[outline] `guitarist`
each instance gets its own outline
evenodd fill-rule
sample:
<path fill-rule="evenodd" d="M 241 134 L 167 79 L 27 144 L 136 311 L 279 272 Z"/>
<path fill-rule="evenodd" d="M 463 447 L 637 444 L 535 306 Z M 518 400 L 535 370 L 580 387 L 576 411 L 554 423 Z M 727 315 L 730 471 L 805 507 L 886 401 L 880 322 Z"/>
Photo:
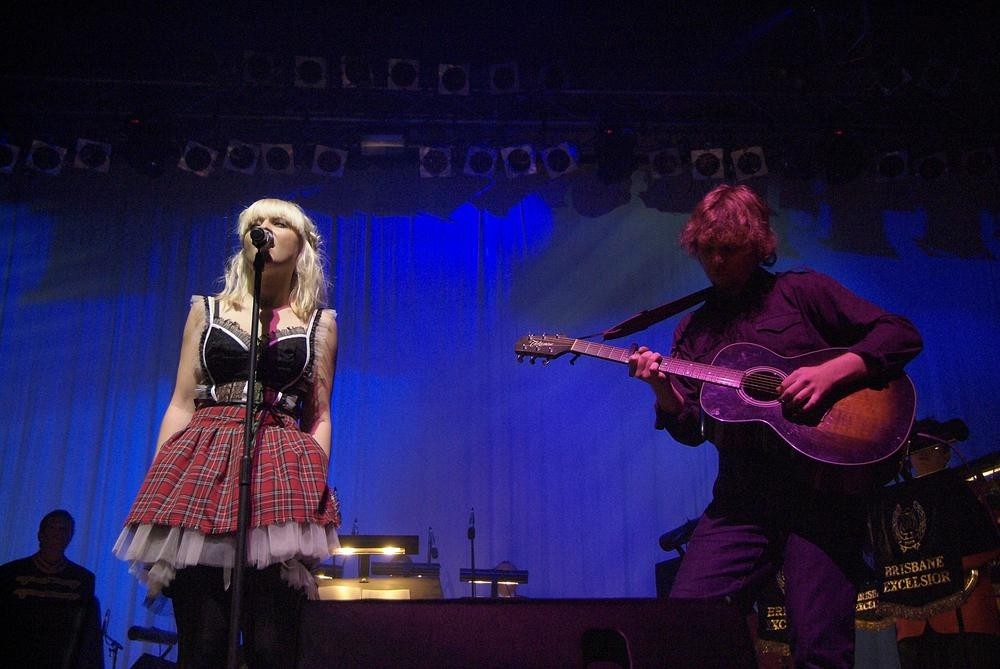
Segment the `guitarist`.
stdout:
<path fill-rule="evenodd" d="M 664 374 L 658 369 L 663 354 L 642 346 L 630 358 L 630 374 L 650 384 L 655 395 L 656 428 L 667 430 L 675 440 L 692 447 L 710 439 L 719 451 L 719 469 L 712 500 L 695 529 L 670 594 L 672 598 L 718 599 L 734 602 L 748 610 L 758 591 L 782 566 L 785 574 L 789 638 L 796 667 L 853 667 L 856 590 L 852 578 L 860 571 L 866 495 L 820 491 L 799 475 L 798 455 L 763 423 L 721 423 L 703 419 L 699 401 L 700 382 Z M 841 346 L 848 351 L 821 364 L 795 369 L 777 388 L 786 412 L 809 411 L 849 385 L 877 380 L 896 373 L 923 348 L 920 335 L 907 319 L 887 312 L 861 298 L 827 276 L 807 270 L 771 274 L 762 267 L 775 263 L 777 242 L 766 203 L 748 187 L 721 184 L 698 202 L 679 239 L 683 247 L 697 259 L 714 288 L 702 307 L 683 318 L 674 334 L 671 356 L 710 364 L 721 347 L 737 342 L 757 343 L 785 357 Z"/>

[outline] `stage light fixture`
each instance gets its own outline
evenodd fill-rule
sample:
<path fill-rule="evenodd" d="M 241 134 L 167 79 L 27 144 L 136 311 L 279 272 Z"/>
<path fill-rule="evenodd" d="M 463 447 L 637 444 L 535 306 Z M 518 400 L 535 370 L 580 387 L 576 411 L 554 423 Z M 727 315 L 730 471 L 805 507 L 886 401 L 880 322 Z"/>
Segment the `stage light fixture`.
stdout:
<path fill-rule="evenodd" d="M 442 177 L 449 177 L 452 175 L 451 158 L 451 146 L 421 146 L 419 150 L 419 170 L 420 176 L 425 178 Z"/>
<path fill-rule="evenodd" d="M 672 147 L 649 153 L 649 160 L 652 176 L 655 178 L 672 177 L 679 176 L 683 171 L 683 167 L 679 150 Z"/>
<path fill-rule="evenodd" d="M 341 83 L 343 88 L 370 88 L 372 85 L 372 72 L 370 64 L 366 59 L 356 56 L 344 55 L 341 59 Z"/>
<path fill-rule="evenodd" d="M 542 161 L 550 178 L 555 178 L 574 171 L 578 168 L 578 150 L 567 142 L 563 142 L 555 146 L 547 148 L 542 151 Z"/>
<path fill-rule="evenodd" d="M 244 82 L 256 85 L 272 85 L 276 83 L 276 71 L 274 57 L 270 54 L 247 50 L 244 52 L 243 65 L 243 78 Z"/>
<path fill-rule="evenodd" d="M 897 150 L 885 152 L 878 157 L 875 164 L 876 176 L 876 180 L 883 182 L 894 181 L 902 179 L 907 176 L 908 168 L 908 154 L 904 151 Z"/>
<path fill-rule="evenodd" d="M 724 177 L 723 149 L 719 148 L 714 148 L 710 149 L 698 149 L 690 151 L 693 178 L 700 180 L 713 179 L 719 179 Z"/>
<path fill-rule="evenodd" d="M 966 174 L 973 177 L 983 177 L 993 173 L 996 166 L 996 155 L 994 150 L 990 148 L 988 149 L 975 149 L 964 152 L 962 159 L 963 168 Z"/>
<path fill-rule="evenodd" d="M 467 149 L 463 173 L 470 176 L 490 176 L 494 173 L 497 155 L 497 151 L 493 148 L 480 146 L 472 146 Z"/>
<path fill-rule="evenodd" d="M 207 177 L 213 170 L 218 151 L 195 141 L 188 141 L 177 164 L 179 169 L 193 173 L 201 177 Z"/>
<path fill-rule="evenodd" d="M 327 59 L 320 57 L 300 56 L 298 54 L 295 58 L 295 73 L 294 86 L 301 88 L 305 88 L 322 89 L 327 87 Z"/>
<path fill-rule="evenodd" d="M 537 169 L 534 152 L 533 148 L 528 144 L 505 147 L 500 151 L 508 178 L 513 178 L 523 176 L 537 174 Z"/>
<path fill-rule="evenodd" d="M 455 64 L 439 64 L 438 71 L 438 92 L 447 95 L 469 95 L 469 81 L 468 66 Z"/>
<path fill-rule="evenodd" d="M 82 138 L 77 139 L 74 161 L 75 168 L 107 173 L 110 167 L 110 158 L 112 150 L 111 144 Z"/>
<path fill-rule="evenodd" d="M 0 143 L 0 173 L 12 173 L 18 159 L 20 152 L 20 147 L 5 143 Z"/>
<path fill-rule="evenodd" d="M 826 181 L 832 184 L 843 184 L 851 181 L 861 175 L 865 168 L 867 159 L 867 152 L 858 140 L 854 138 L 852 134 L 839 127 L 826 132 L 820 142 L 818 154 L 819 158 L 819 163 Z"/>
<path fill-rule="evenodd" d="M 330 177 L 341 177 L 343 176 L 348 156 L 348 151 L 341 149 L 318 144 L 314 147 L 314 154 L 311 172 Z"/>
<path fill-rule="evenodd" d="M 52 176 L 60 175 L 68 149 L 39 140 L 33 140 L 24 164 L 31 170 Z"/>
<path fill-rule="evenodd" d="M 502 94 L 516 92 L 519 88 L 519 75 L 517 63 L 513 62 L 507 63 L 495 64 L 490 67 L 490 89 L 492 94 Z"/>
<path fill-rule="evenodd" d="M 419 90 L 419 70 L 420 66 L 419 61 L 411 59 L 389 59 L 387 71 L 387 88 L 393 90 Z"/>
<path fill-rule="evenodd" d="M 294 157 L 292 144 L 277 144 L 261 143 L 261 154 L 264 164 L 263 168 L 264 172 L 273 173 L 290 174 L 294 174 Z"/>
<path fill-rule="evenodd" d="M 629 178 L 637 165 L 637 157 L 635 153 L 637 138 L 635 130 L 630 126 L 611 123 L 604 123 L 598 130 L 597 149 L 597 175 L 600 180 L 606 183 L 617 183 Z"/>
<path fill-rule="evenodd" d="M 925 180 L 934 180 L 944 175 L 948 170 L 948 164 L 945 152 L 936 152 L 922 156 L 916 161 L 915 172 Z"/>
<path fill-rule="evenodd" d="M 745 180 L 750 178 L 767 176 L 768 170 L 763 150 L 761 146 L 752 146 L 742 149 L 735 150 L 731 152 L 731 157 L 737 180 Z"/>
<path fill-rule="evenodd" d="M 252 144 L 236 140 L 231 140 L 228 145 L 225 156 L 224 162 L 224 166 L 227 170 L 245 174 L 253 174 L 256 170 L 260 153 L 260 149 L 256 144 Z"/>

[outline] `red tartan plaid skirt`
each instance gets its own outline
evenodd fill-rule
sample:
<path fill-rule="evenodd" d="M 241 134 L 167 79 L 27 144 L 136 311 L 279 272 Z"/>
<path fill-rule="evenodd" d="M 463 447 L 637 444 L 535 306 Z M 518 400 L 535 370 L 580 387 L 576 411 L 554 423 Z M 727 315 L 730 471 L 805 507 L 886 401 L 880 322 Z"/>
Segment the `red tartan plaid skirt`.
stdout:
<path fill-rule="evenodd" d="M 188 426 L 166 441 L 155 458 L 125 521 L 126 525 L 140 524 L 163 525 L 195 529 L 205 534 L 236 533 L 238 522 L 239 475 L 243 447 L 243 423 L 244 407 L 235 405 L 204 406 L 196 410 Z M 327 486 L 327 457 L 311 435 L 300 430 L 292 418 L 285 416 L 276 419 L 265 413 L 254 448 L 252 462 L 250 527 L 260 527 L 292 522 L 339 526 L 339 505 Z"/>

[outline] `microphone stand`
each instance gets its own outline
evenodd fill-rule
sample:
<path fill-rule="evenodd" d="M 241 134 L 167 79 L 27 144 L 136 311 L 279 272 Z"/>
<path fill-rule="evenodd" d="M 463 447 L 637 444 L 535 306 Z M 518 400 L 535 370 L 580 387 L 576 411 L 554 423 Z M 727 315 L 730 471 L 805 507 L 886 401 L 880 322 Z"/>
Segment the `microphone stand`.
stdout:
<path fill-rule="evenodd" d="M 256 398 L 257 362 L 259 319 L 259 301 L 263 271 L 266 258 L 265 249 L 258 248 L 253 262 L 254 270 L 254 282 L 251 313 L 252 317 L 249 347 L 249 366 L 246 397 L 246 411 L 244 421 L 244 440 L 239 477 L 238 523 L 233 575 L 227 662 L 228 669 L 239 669 L 239 648 L 248 526 L 249 522 L 250 492 L 253 444 L 255 439 L 254 418 Z"/>
<path fill-rule="evenodd" d="M 470 524 L 467 532 L 467 536 L 470 542 L 470 562 L 471 570 L 475 573 L 475 551 L 474 544 L 476 532 L 475 533 L 474 514 L 474 508 L 470 513 Z M 476 598 L 476 585 L 474 580 L 470 580 L 470 586 L 471 598 Z"/>

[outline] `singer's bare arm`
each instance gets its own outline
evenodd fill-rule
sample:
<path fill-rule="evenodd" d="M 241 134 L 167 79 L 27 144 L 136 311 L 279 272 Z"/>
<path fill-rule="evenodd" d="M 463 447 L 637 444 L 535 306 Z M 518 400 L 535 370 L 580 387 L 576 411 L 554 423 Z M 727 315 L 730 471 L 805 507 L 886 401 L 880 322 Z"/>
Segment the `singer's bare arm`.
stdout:
<path fill-rule="evenodd" d="M 185 325 L 173 394 L 161 422 L 156 445 L 157 454 L 165 441 L 188 425 L 194 413 L 195 391 L 199 376 L 198 357 L 197 353 L 204 324 L 204 305 L 197 300 L 193 302 Z"/>

